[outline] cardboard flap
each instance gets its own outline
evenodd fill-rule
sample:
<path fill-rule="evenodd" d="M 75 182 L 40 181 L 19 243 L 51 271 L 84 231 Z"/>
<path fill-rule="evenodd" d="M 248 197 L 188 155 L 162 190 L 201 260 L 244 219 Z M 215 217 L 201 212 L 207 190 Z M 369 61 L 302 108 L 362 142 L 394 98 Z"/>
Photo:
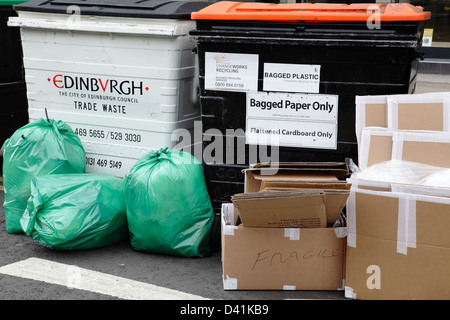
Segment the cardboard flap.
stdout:
<path fill-rule="evenodd" d="M 322 181 L 326 182 L 331 181 L 339 181 L 336 176 L 324 172 L 323 174 L 317 173 L 316 174 L 296 171 L 289 171 L 283 172 L 283 171 L 277 174 L 269 176 L 256 173 L 254 175 L 254 179 L 258 180 L 267 181 Z"/>
<path fill-rule="evenodd" d="M 326 227 L 325 195 L 322 190 L 305 190 L 298 192 L 262 192 L 237 194 L 232 197 L 232 202 L 238 210 L 242 225 L 246 227 L 267 227 L 298 228 L 303 227 L 307 228 L 314 227 Z"/>
<path fill-rule="evenodd" d="M 333 181 L 287 181 L 275 180 L 273 181 L 263 181 L 261 184 L 260 190 L 263 191 L 273 190 L 274 188 L 287 189 L 299 189 L 301 188 L 312 189 L 316 188 L 321 189 L 343 189 L 350 190 L 351 184 L 345 181 L 337 181 L 339 180 Z"/>
<path fill-rule="evenodd" d="M 259 163 L 250 168 L 242 170 L 243 172 L 248 171 L 259 171 L 266 176 L 273 175 L 273 173 L 279 174 L 291 171 L 297 174 L 303 172 L 310 174 L 326 174 L 331 175 L 339 179 L 344 179 L 348 175 L 349 171 L 347 164 L 344 162 L 279 162 L 277 163 L 273 162 L 271 163 Z M 267 171 L 268 175 L 263 173 Z"/>

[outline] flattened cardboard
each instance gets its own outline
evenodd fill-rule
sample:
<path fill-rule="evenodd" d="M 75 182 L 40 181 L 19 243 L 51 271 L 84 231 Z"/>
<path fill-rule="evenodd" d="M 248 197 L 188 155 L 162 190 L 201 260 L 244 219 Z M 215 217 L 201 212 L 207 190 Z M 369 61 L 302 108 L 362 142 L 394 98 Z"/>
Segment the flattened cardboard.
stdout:
<path fill-rule="evenodd" d="M 268 176 L 276 174 L 280 174 L 284 172 L 303 172 L 311 174 L 321 174 L 323 173 L 334 176 L 341 179 L 345 178 L 348 174 L 349 170 L 347 164 L 344 162 L 280 162 L 276 163 L 275 162 L 271 163 L 259 163 L 250 168 L 242 170 L 243 172 L 254 171 L 259 171 L 261 175 L 265 175 Z"/>
<path fill-rule="evenodd" d="M 245 182 L 244 189 L 245 193 L 262 191 L 266 186 L 276 186 L 281 183 L 287 183 L 307 188 L 334 189 L 337 185 L 341 185 L 344 190 L 349 188 L 348 182 L 339 179 L 345 178 L 349 172 L 348 165 L 344 162 L 283 162 L 272 166 L 278 166 L 278 171 L 269 175 L 265 175 L 263 171 L 271 165 L 267 164 L 258 164 L 248 169 L 243 170 L 245 177 Z M 327 218 L 327 225 L 333 225 L 345 205 L 345 197 L 349 197 L 347 193 L 343 192 L 342 193 L 325 191 L 325 195 Z"/>
<path fill-rule="evenodd" d="M 336 220 L 345 206 L 348 197 L 350 193 L 351 184 L 344 181 L 334 180 L 330 181 L 319 182 L 315 181 L 273 181 L 263 181 L 261 185 L 261 191 L 273 191 L 294 190 L 298 190 L 316 188 L 324 191 L 325 197 L 326 220 L 328 225 L 333 225 Z"/>
<path fill-rule="evenodd" d="M 334 228 L 257 228 L 231 225 L 228 221 L 234 221 L 228 215 L 235 215 L 233 204 L 222 204 L 222 258 L 224 289 L 229 290 L 342 290 L 343 284 L 345 248 L 345 237 L 338 238 Z"/>
<path fill-rule="evenodd" d="M 327 223 L 325 205 L 325 195 L 323 190 L 305 190 L 294 192 L 264 192 L 237 194 L 232 197 L 232 202 L 238 210 L 242 225 L 246 227 L 265 227 L 288 228 L 315 228 L 326 227 Z"/>

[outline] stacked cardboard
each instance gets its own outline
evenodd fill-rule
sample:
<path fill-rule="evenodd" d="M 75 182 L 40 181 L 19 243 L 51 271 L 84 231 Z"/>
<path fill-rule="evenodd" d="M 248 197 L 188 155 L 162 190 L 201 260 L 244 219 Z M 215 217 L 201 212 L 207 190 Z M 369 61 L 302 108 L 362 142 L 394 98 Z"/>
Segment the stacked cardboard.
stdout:
<path fill-rule="evenodd" d="M 273 163 L 269 165 L 259 164 L 245 170 L 245 193 L 233 195 L 232 203 L 222 205 L 222 256 L 224 289 L 229 290 L 251 289 L 278 290 L 343 290 L 346 227 L 340 216 L 350 192 L 350 184 L 344 180 L 349 171 L 345 163 Z"/>
<path fill-rule="evenodd" d="M 450 184 L 447 179 L 450 166 L 450 136 L 449 123 L 450 93 L 434 93 L 432 94 L 385 96 L 375 97 L 357 97 L 356 129 L 360 156 L 359 165 L 361 172 L 349 179 L 352 185 L 346 208 L 348 224 L 345 297 L 360 299 L 450 299 L 450 232 Z"/>

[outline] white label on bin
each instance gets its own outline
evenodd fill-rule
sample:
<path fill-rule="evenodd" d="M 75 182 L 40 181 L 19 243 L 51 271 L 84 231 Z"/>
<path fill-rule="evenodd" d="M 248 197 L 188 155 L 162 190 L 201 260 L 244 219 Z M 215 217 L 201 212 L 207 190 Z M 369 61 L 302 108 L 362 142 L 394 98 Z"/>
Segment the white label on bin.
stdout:
<path fill-rule="evenodd" d="M 266 93 L 260 92 L 247 93 L 246 112 L 247 112 L 246 125 L 246 144 L 269 145 L 308 148 L 333 149 L 337 148 L 338 95 Z"/>
<path fill-rule="evenodd" d="M 264 63 L 263 84 L 263 91 L 270 91 L 295 92 L 312 93 L 319 93 L 320 75 L 320 65 L 292 64 Z"/>
<path fill-rule="evenodd" d="M 257 54 L 241 54 L 214 52 L 205 52 L 205 90 L 228 91 L 257 91 L 258 81 L 258 63 L 259 58 Z"/>
<path fill-rule="evenodd" d="M 158 103 L 153 103 L 159 96 L 161 89 L 151 85 L 150 80 L 132 77 L 101 75 L 103 74 L 94 74 L 64 72 L 42 71 L 35 75 L 38 80 L 39 88 L 37 88 L 49 96 L 45 98 L 51 104 L 55 105 L 58 111 L 64 109 L 71 112 L 75 112 L 80 114 L 110 116 L 125 118 L 142 117 L 148 117 L 150 110 L 161 111 L 159 113 L 174 111 L 169 108 L 162 110 Z"/>

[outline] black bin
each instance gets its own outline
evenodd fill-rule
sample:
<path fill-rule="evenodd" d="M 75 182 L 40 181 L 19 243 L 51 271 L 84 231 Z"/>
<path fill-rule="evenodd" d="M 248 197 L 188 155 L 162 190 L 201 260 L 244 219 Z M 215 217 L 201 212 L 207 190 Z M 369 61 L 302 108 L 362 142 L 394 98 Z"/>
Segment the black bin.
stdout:
<path fill-rule="evenodd" d="M 0 95 L 2 99 L 0 106 L 0 146 L 13 134 L 15 130 L 28 123 L 28 106 L 26 94 L 26 87 L 24 78 L 22 48 L 19 28 L 8 27 L 7 23 L 10 16 L 17 16 L 12 6 L 24 1 L 2 1 L 0 4 Z M 1 171 L 3 158 L 0 154 L 0 173 Z"/>
<path fill-rule="evenodd" d="M 409 4 L 318 4 L 305 3 L 283 4 L 249 3 L 221 1 L 192 14 L 192 19 L 196 20 L 196 29 L 189 33 L 197 43 L 204 150 L 217 139 L 223 139 L 224 154 L 230 151 L 231 141 L 243 142 L 245 146 L 245 156 L 235 151 L 234 162 L 204 161 L 205 177 L 215 212 L 219 214 L 222 202 L 230 202 L 231 195 L 244 191 L 244 179 L 241 170 L 251 164 L 250 153 L 262 147 L 245 140 L 249 116 L 247 112 L 252 97 L 260 97 L 269 101 L 271 95 L 279 100 L 292 95 L 297 102 L 317 96 L 323 102 L 326 96 L 337 99 L 338 108 L 335 117 L 334 146 L 293 144 L 280 144 L 278 160 L 282 162 L 299 161 L 332 161 L 341 162 L 350 157 L 357 163 L 357 145 L 355 131 L 355 95 L 403 94 L 414 92 L 419 59 L 423 58 L 420 51 L 425 20 L 430 19 L 430 13 Z M 290 132 L 308 133 L 305 128 L 314 126 L 306 121 L 290 124 Z M 281 78 L 291 76 L 298 70 L 306 72 L 297 77 L 311 82 L 291 82 Z M 257 121 L 269 129 L 278 120 L 272 115 L 274 121 Z M 230 64 L 245 71 L 234 76 Z M 319 118 L 314 120 L 318 128 L 325 127 Z M 264 161 L 257 150 L 255 162 Z M 281 135 L 277 130 L 267 131 L 263 126 L 262 131 Z M 222 70 L 223 66 L 230 69 L 228 75 Z M 216 58 L 216 70 L 210 57 Z M 306 75 L 308 70 L 312 70 L 308 80 Z"/>

